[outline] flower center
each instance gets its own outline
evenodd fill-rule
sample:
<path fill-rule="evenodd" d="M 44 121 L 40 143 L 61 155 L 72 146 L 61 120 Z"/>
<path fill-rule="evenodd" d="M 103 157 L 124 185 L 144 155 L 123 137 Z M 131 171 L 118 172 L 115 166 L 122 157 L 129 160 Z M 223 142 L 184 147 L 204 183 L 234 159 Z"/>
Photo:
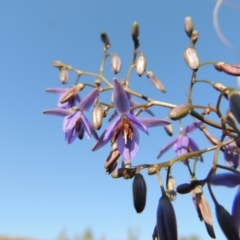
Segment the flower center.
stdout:
<path fill-rule="evenodd" d="M 127 143 L 127 139 L 131 139 L 132 141 L 133 135 L 133 127 L 131 123 L 127 117 L 125 115 L 122 119 L 122 121 L 118 127 L 116 129 L 114 133 L 114 135 L 112 140 L 114 143 L 120 134 L 121 132 L 124 139 L 126 145 Z"/>

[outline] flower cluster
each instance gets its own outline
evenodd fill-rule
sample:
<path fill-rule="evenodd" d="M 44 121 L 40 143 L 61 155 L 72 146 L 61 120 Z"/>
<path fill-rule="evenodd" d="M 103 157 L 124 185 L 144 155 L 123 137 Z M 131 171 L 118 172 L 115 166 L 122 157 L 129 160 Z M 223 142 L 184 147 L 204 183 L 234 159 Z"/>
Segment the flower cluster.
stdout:
<path fill-rule="evenodd" d="M 221 205 L 213 193 L 212 186 L 219 185 L 231 188 L 240 185 L 240 172 L 238 168 L 240 164 L 240 131 L 237 126 L 240 121 L 240 91 L 217 82 L 197 79 L 197 74 L 200 69 L 208 64 L 212 65 L 214 70 L 234 76 L 240 76 L 240 65 L 226 63 L 221 61 L 201 63 L 198 57 L 196 46 L 198 39 L 198 32 L 194 29 L 194 25 L 191 17 L 186 17 L 184 21 L 184 28 L 190 41 L 191 46 L 186 47 L 183 55 L 186 63 L 192 72 L 192 76 L 190 80 L 187 102 L 179 105 L 163 102 L 146 96 L 130 88 L 130 80 L 132 72 L 135 69 L 138 76 L 147 78 L 161 93 L 167 93 L 163 84 L 154 74 L 152 70 L 147 69 L 147 58 L 143 52 L 139 50 L 140 45 L 139 38 L 139 24 L 135 21 L 132 28 L 132 37 L 134 45 L 132 62 L 125 78 L 120 81 L 113 77 L 110 81 L 104 76 L 103 72 L 107 58 L 112 57 L 111 66 L 113 74 L 118 74 L 121 70 L 122 61 L 116 53 L 109 53 L 110 46 L 110 40 L 106 32 L 100 34 L 103 45 L 103 56 L 99 73 L 86 72 L 55 60 L 52 65 L 60 70 L 60 82 L 64 84 L 69 83 L 68 72 L 71 71 L 77 74 L 77 80 L 71 88 L 47 88 L 46 92 L 61 94 L 56 108 L 43 111 L 44 114 L 56 115 L 63 117 L 63 129 L 66 143 L 71 144 L 77 139 L 83 139 L 84 133 L 88 139 L 93 136 L 96 141 L 91 150 L 96 151 L 108 144 L 112 147 L 105 164 L 106 172 L 115 178 L 133 179 L 133 203 L 138 214 L 144 210 L 146 202 L 147 185 L 141 171 L 148 168 L 148 175 L 156 174 L 161 191 L 161 195 L 156 211 L 156 225 L 152 234 L 153 239 L 170 240 L 177 240 L 178 236 L 176 217 L 172 203 L 176 198 L 178 194 L 190 194 L 199 219 L 204 222 L 207 233 L 212 239 L 216 238 L 211 211 L 208 201 L 204 196 L 203 189 L 207 187 L 214 205 L 218 222 L 226 238 L 235 240 L 239 239 L 240 229 L 240 191 L 238 191 L 234 199 L 231 214 Z M 173 135 L 172 121 L 179 121 L 179 135 L 163 147 L 157 156 L 159 160 L 172 146 L 176 154 L 169 160 L 156 163 L 149 163 L 139 164 L 135 158 L 141 145 L 139 131 L 144 133 L 149 139 L 149 128 L 163 126 L 169 136 Z M 219 91 L 219 96 L 216 102 L 216 107 L 194 105 L 192 99 L 193 90 L 200 82 L 213 86 L 213 91 Z M 214 151 L 211 168 L 206 170 L 204 179 L 198 179 L 198 161 L 203 163 L 204 155 L 210 151 Z M 183 162 L 189 174 L 185 183 L 177 184 L 171 170 L 177 167 L 179 162 Z M 189 136 L 195 130 L 201 132 L 206 139 L 207 148 L 199 148 L 196 140 Z M 152 110 L 153 106 L 169 108 L 171 112 L 163 119 L 155 118 Z M 79 82 L 80 76 L 89 75 L 96 79 L 94 83 Z M 101 93 L 107 91 L 111 93 L 112 99 L 108 102 L 101 102 Z M 193 122 L 183 129 L 181 120 L 189 116 L 193 117 Z M 102 124 L 106 115 L 110 121 L 109 126 L 102 132 Z M 225 114 L 221 111 L 222 101 L 228 101 L 229 107 Z M 210 128 L 218 129 L 220 138 L 213 137 L 209 131 Z M 80 97 L 79 93 L 86 87 L 90 89 L 85 97 Z M 161 176 L 166 169 L 166 184 L 163 183 Z M 152 117 L 144 118 L 139 116 L 144 111 Z M 92 108 L 92 120 L 87 115 L 90 108 Z M 220 157 L 222 151 L 225 162 L 221 164 Z M 212 115 L 217 115 L 218 121 L 211 119 Z M 219 173 L 218 169 L 223 169 L 226 173 Z M 138 97 L 143 103 L 134 100 Z M 119 167 L 119 158 L 122 163 Z M 107 115 L 112 111 L 112 116 Z"/>

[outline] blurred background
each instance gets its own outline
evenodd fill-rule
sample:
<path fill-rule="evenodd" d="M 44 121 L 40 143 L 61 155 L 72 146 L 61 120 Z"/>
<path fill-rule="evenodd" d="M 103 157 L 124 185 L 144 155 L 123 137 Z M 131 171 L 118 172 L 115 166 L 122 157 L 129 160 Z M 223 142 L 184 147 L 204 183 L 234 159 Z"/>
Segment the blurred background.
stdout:
<path fill-rule="evenodd" d="M 166 94 L 160 93 L 145 76 L 138 77 L 134 70 L 131 79 L 131 88 L 157 100 L 178 104 L 186 103 L 191 73 L 183 58 L 184 49 L 190 44 L 183 27 L 183 21 L 186 16 L 192 16 L 195 28 L 199 33 L 199 40 L 196 46 L 200 61 L 222 61 L 238 64 L 239 38 L 238 32 L 240 7 L 238 1 L 224 1 L 219 11 L 219 25 L 224 35 L 235 47 L 235 52 L 224 44 L 217 35 L 213 25 L 213 12 L 216 0 L 156 1 L 135 0 L 129 1 L 91 0 L 0 0 L 0 26 L 1 32 L 0 59 L 1 81 L 0 172 L 0 239 L 44 239 L 48 240 L 59 239 L 139 240 L 150 239 L 156 222 L 156 210 L 161 193 L 156 176 L 148 176 L 146 171 L 142 171 L 148 187 L 147 203 L 143 213 L 137 214 L 133 206 L 132 191 L 132 180 L 114 179 L 105 173 L 104 164 L 110 149 L 108 145 L 96 152 L 91 152 L 95 139 L 76 141 L 70 145 L 65 143 L 62 128 L 62 118 L 42 115 L 43 110 L 56 107 L 58 96 L 43 91 L 50 87 L 62 87 L 59 81 L 59 71 L 51 66 L 52 60 L 59 60 L 80 70 L 98 72 L 103 54 L 103 45 L 100 39 L 100 33 L 104 31 L 108 33 L 111 44 L 110 52 L 118 53 L 122 61 L 122 70 L 116 77 L 120 79 L 125 77 L 132 60 L 133 44 L 131 37 L 131 28 L 134 21 L 138 21 L 140 28 L 140 48 L 147 58 L 147 69 L 153 71 L 162 82 L 167 90 Z M 181 239 L 209 239 L 204 224 L 200 222 L 190 194 L 178 196 L 173 203 L 178 223 L 178 234 Z M 140 133 L 140 149 L 132 164 L 156 163 L 158 153 L 172 138 L 166 135 L 163 128 L 150 129 L 150 136 Z M 219 72 L 209 65 L 198 70 L 198 78 L 219 82 L 227 86 L 238 87 L 236 79 Z M 215 104 L 219 94 L 209 85 L 199 84 L 194 88 L 193 103 L 202 105 Z M 230 212 L 234 195 L 237 189 L 229 189 L 215 187 L 214 191 L 221 204 Z M 188 182 L 189 176 L 186 167 L 179 163 L 173 166 L 172 172 L 177 184 Z M 209 153 L 204 156 L 204 163 L 198 165 L 198 178 L 205 177 L 212 162 L 213 153 Z M 214 207 L 207 190 L 203 192 L 211 207 L 215 231 L 218 239 L 224 239 L 215 217 Z M 191 134 L 201 149 L 211 145 L 199 130 Z M 163 118 L 170 112 L 168 108 L 152 107 L 156 117 Z M 105 75 L 110 82 L 115 76 L 111 71 L 110 61 L 106 62 Z M 176 156 L 172 148 L 159 161 L 166 161 Z M 182 120 L 183 127 L 193 122 L 191 116 Z M 68 87 L 74 85 L 75 75 L 70 73 Z M 220 138 L 221 131 L 208 128 L 215 137 Z M 102 101 L 110 101 L 111 92 L 102 95 Z M 175 138 L 179 132 L 178 122 L 173 122 Z M 91 83 L 96 79 L 89 77 L 82 77 L 81 81 Z M 79 95 L 85 96 L 91 89 L 85 88 Z M 110 124 L 106 120 L 98 134 Z M 223 100 L 223 113 L 229 104 Z M 87 115 L 91 119 L 91 109 Z M 222 155 L 219 162 L 224 163 Z M 219 120 L 211 114 L 214 120 Z"/>

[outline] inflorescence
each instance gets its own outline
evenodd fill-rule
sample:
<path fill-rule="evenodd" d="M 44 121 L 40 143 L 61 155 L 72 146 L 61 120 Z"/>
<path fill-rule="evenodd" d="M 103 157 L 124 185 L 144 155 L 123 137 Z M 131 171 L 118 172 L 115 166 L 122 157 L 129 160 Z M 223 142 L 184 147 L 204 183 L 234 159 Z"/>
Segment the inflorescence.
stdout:
<path fill-rule="evenodd" d="M 92 136 L 97 140 L 91 151 L 96 151 L 105 145 L 111 145 L 111 150 L 105 164 L 106 172 L 114 178 L 133 179 L 133 202 L 137 213 L 141 213 L 145 208 L 147 188 L 145 180 L 140 172 L 144 169 L 148 169 L 148 175 L 157 175 L 162 195 L 159 201 L 156 217 L 156 224 L 152 237 L 153 239 L 170 240 L 177 239 L 177 224 L 174 209 L 171 201 L 175 201 L 177 193 L 183 194 L 192 193 L 192 198 L 200 220 L 204 222 L 208 233 L 211 238 L 216 238 L 212 221 L 211 212 L 208 202 L 203 194 L 203 188 L 206 184 L 215 207 L 216 215 L 219 225 L 227 239 L 239 240 L 240 226 L 240 191 L 238 191 L 233 202 L 231 215 L 218 201 L 212 190 L 211 185 L 218 185 L 232 187 L 240 185 L 240 173 L 237 169 L 240 165 L 240 131 L 237 126 L 240 121 L 240 91 L 222 84 L 206 80 L 197 80 L 197 70 L 206 65 L 213 65 L 215 69 L 232 76 L 240 76 L 240 65 L 230 64 L 223 62 L 208 62 L 200 63 L 195 46 L 198 40 L 198 33 L 194 28 L 192 17 L 186 17 L 184 21 L 184 27 L 191 44 L 184 50 L 184 58 L 192 73 L 187 99 L 186 103 L 179 105 L 163 102 L 150 98 L 137 92 L 130 88 L 130 78 L 134 68 L 139 76 L 145 74 L 155 87 L 163 93 L 167 92 L 161 82 L 152 71 L 146 69 L 147 59 L 143 52 L 139 50 L 139 26 L 137 22 L 132 23 L 132 38 L 134 46 L 132 63 L 124 79 L 109 81 L 103 74 L 107 58 L 111 58 L 112 73 L 117 74 L 121 71 L 121 58 L 115 53 L 109 53 L 110 46 L 110 40 L 106 32 L 102 32 L 100 37 L 104 45 L 103 50 L 104 54 L 99 73 L 86 72 L 75 68 L 59 61 L 54 61 L 53 66 L 59 69 L 60 73 L 59 77 L 62 84 L 68 83 L 70 70 L 78 75 L 73 86 L 69 88 L 50 88 L 45 91 L 61 95 L 56 109 L 44 110 L 43 114 L 51 114 L 64 117 L 63 122 L 63 131 L 65 135 L 65 141 L 69 144 L 77 139 L 83 139 L 85 133 L 88 139 Z M 170 120 L 179 120 L 189 115 L 193 116 L 193 123 L 185 128 L 180 127 L 179 135 L 163 148 L 156 158 L 160 158 L 169 148 L 173 147 L 176 153 L 176 157 L 167 161 L 156 164 L 143 164 L 132 167 L 132 161 L 139 149 L 139 130 L 148 135 L 148 127 L 154 127 L 163 126 L 170 137 L 174 133 Z M 219 94 L 216 106 L 196 106 L 192 104 L 192 89 L 200 82 L 212 85 L 214 90 L 218 90 Z M 170 170 L 178 161 L 186 165 L 190 175 L 191 183 L 184 183 L 177 186 Z M 197 179 L 196 175 L 198 162 L 203 160 L 204 154 L 210 151 L 215 151 L 211 169 L 207 173 L 205 179 Z M 200 149 L 192 138 L 187 135 L 198 128 L 210 142 L 211 146 L 205 149 Z M 168 115 L 165 119 L 154 118 L 151 106 L 165 107 L 171 109 Z M 108 114 L 110 109 L 115 109 L 109 119 L 110 123 L 99 137 L 97 130 L 101 129 L 103 120 Z M 112 91 L 112 98 L 110 103 L 100 102 L 100 94 L 107 91 Z M 220 140 L 211 135 L 208 130 L 209 126 L 219 129 L 221 136 Z M 230 103 L 226 114 L 222 113 L 220 108 L 223 97 Z M 92 83 L 80 82 L 80 78 L 84 75 L 93 76 L 96 80 Z M 160 174 L 162 169 L 167 169 L 167 176 L 166 187 L 163 183 Z M 86 86 L 93 89 L 83 98 L 78 95 Z M 223 152 L 226 164 L 222 165 L 218 163 L 219 151 Z M 219 123 L 205 116 L 213 114 L 218 115 Z M 91 121 L 84 114 L 93 106 Z M 141 104 L 134 101 L 132 96 L 142 99 L 145 103 Z M 145 118 L 138 117 L 143 111 L 151 117 Z M 226 173 L 216 174 L 218 169 L 224 169 Z M 118 167 L 120 157 L 122 161 L 121 167 Z M 201 113 L 196 110 L 202 109 Z M 192 161 L 192 166 L 188 163 Z"/>

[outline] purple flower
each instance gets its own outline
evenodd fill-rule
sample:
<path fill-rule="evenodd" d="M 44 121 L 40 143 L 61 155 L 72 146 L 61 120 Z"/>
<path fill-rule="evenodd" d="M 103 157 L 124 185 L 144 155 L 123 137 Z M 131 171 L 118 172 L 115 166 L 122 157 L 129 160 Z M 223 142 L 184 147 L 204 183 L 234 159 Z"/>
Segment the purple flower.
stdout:
<path fill-rule="evenodd" d="M 177 156 L 178 156 L 194 151 L 198 151 L 199 149 L 197 145 L 194 140 L 187 135 L 187 134 L 191 132 L 197 128 L 199 128 L 202 123 L 203 122 L 198 121 L 188 126 L 182 131 L 180 133 L 178 137 L 174 139 L 163 148 L 159 153 L 157 157 L 158 158 L 159 158 L 168 150 L 173 146 L 174 150 L 177 154 Z M 201 157 L 200 155 L 200 160 L 203 161 L 202 155 Z"/>
<path fill-rule="evenodd" d="M 79 85 L 76 85 L 71 88 L 49 88 L 45 90 L 47 92 L 60 94 L 60 96 L 58 102 L 58 106 L 59 108 L 63 108 L 65 109 L 70 108 L 76 105 L 77 102 L 80 102 L 81 99 L 80 98 L 78 94 L 78 93 L 83 87 L 83 85 L 81 84 L 77 84 Z"/>
<path fill-rule="evenodd" d="M 226 163 L 227 167 L 228 167 L 236 169 L 239 165 L 240 159 L 240 149 L 237 147 L 235 142 L 231 142 L 233 143 L 228 144 L 223 147 L 222 148 L 223 154 L 224 152 L 224 156 Z"/>
<path fill-rule="evenodd" d="M 78 107 L 73 107 L 69 109 L 65 109 L 61 108 L 45 110 L 43 113 L 46 114 L 51 114 L 59 116 L 64 116 L 63 126 L 63 130 L 65 133 L 65 139 L 68 144 L 71 144 L 78 136 L 82 136 L 83 132 L 85 132 L 88 138 L 90 138 L 92 134 L 98 140 L 98 136 L 91 122 L 84 116 L 83 112 L 88 110 L 91 107 L 99 93 L 98 89 L 94 89 L 91 93 L 88 94 L 85 98 L 81 100 Z"/>
<path fill-rule="evenodd" d="M 114 82 L 113 93 L 114 91 L 114 100 L 115 110 L 117 111 L 118 115 L 114 121 L 110 125 L 103 133 L 98 141 L 92 149 L 93 151 L 97 150 L 102 147 L 106 144 L 111 140 L 117 143 L 117 147 L 124 160 L 128 161 L 132 160 L 135 156 L 138 150 L 139 146 L 139 138 L 138 129 L 142 131 L 148 135 L 148 131 L 147 127 L 159 126 L 163 126 L 169 124 L 169 121 L 152 118 L 138 118 L 134 116 L 130 110 L 131 102 L 130 104 L 129 98 L 127 94 L 121 84 L 115 79 Z"/>

